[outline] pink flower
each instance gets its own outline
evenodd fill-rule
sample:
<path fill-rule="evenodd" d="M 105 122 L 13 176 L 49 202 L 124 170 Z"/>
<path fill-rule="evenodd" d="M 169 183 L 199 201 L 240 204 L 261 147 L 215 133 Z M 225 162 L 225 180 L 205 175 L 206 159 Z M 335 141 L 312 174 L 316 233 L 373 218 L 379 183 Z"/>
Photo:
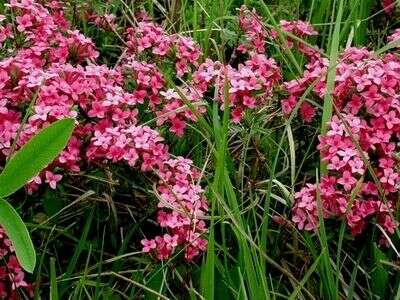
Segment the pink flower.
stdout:
<path fill-rule="evenodd" d="M 180 60 L 176 62 L 175 66 L 177 71 L 177 75 L 181 77 L 182 76 L 189 71 L 188 67 L 187 66 L 187 62 L 184 60 Z"/>
<path fill-rule="evenodd" d="M 174 235 L 172 236 L 168 234 L 165 234 L 164 236 L 164 240 L 167 246 L 167 247 L 174 248 L 178 245 L 178 235 Z"/>
<path fill-rule="evenodd" d="M 328 136 L 341 135 L 339 136 L 343 135 L 345 128 L 340 119 L 335 115 L 334 115 L 329 123 L 329 129 L 327 133 Z"/>
<path fill-rule="evenodd" d="M 32 26 L 33 26 L 33 24 L 31 20 L 31 16 L 28 14 L 26 14 L 22 16 L 17 16 L 16 19 L 18 25 L 17 28 L 18 31 L 23 32 L 28 28 Z"/>
<path fill-rule="evenodd" d="M 357 155 L 357 153 L 354 149 L 350 148 L 346 148 L 346 149 L 338 151 L 337 154 L 342 157 L 343 161 L 347 163 L 351 158 Z"/>
<path fill-rule="evenodd" d="M 140 241 L 143 246 L 143 250 L 142 251 L 147 253 L 155 249 L 156 248 L 156 244 L 155 240 L 150 240 L 144 239 Z"/>
<path fill-rule="evenodd" d="M 393 168 L 394 162 L 392 159 L 382 158 L 380 159 L 379 160 L 379 166 L 384 169 L 389 169 Z"/>
<path fill-rule="evenodd" d="M 184 132 L 184 130 L 186 127 L 186 126 L 185 122 L 182 121 L 177 118 L 175 118 L 171 121 L 172 125 L 170 131 L 174 133 L 178 136 L 180 137 L 183 136 Z"/>
<path fill-rule="evenodd" d="M 351 190 L 353 186 L 357 181 L 356 180 L 351 174 L 349 171 L 344 171 L 341 178 L 339 178 L 337 182 L 342 185 L 343 185 L 344 189 L 347 191 Z"/>
<path fill-rule="evenodd" d="M 395 173 L 392 168 L 388 169 L 384 169 L 383 172 L 384 173 L 382 177 L 380 178 L 380 182 L 389 184 L 390 185 L 395 186 L 398 180 L 399 175 L 397 174 L 399 173 Z"/>
<path fill-rule="evenodd" d="M 395 125 L 400 124 L 400 118 L 398 118 L 398 112 L 397 115 L 394 111 L 390 111 L 390 112 L 384 115 L 383 116 L 383 117 L 386 121 L 386 125 L 388 129 L 392 129 Z"/>
<path fill-rule="evenodd" d="M 383 215 L 379 217 L 379 222 L 383 227 L 389 234 L 394 234 L 395 230 L 397 226 L 397 222 L 392 219 L 390 215 L 386 214 Z"/>
<path fill-rule="evenodd" d="M 244 106 L 248 107 L 248 108 L 252 109 L 256 107 L 256 103 L 254 98 L 253 97 L 245 96 L 243 98 L 243 102 Z"/>
<path fill-rule="evenodd" d="M 164 96 L 167 100 L 178 99 L 179 99 L 179 97 L 178 93 L 176 93 L 174 89 L 169 89 L 165 92 L 160 92 L 160 94 Z"/>
<path fill-rule="evenodd" d="M 89 112 L 88 110 L 88 116 L 91 117 L 104 118 L 107 110 L 104 104 L 103 104 L 99 102 L 95 102 L 92 104 L 92 108 Z"/>
<path fill-rule="evenodd" d="M 363 175 L 365 172 L 364 164 L 362 160 L 360 158 L 356 157 L 352 158 L 354 159 L 348 161 L 348 163 L 351 167 L 351 169 L 353 173 L 357 173 L 361 175 Z"/>
<path fill-rule="evenodd" d="M 57 183 L 58 182 L 62 179 L 62 175 L 58 174 L 54 174 L 54 173 L 49 171 L 45 171 L 45 182 L 49 184 L 49 185 L 52 189 L 56 189 Z"/>
<path fill-rule="evenodd" d="M 286 115 L 290 114 L 295 107 L 296 107 L 297 101 L 296 97 L 294 96 L 291 96 L 285 100 L 281 101 L 283 113 Z"/>
<path fill-rule="evenodd" d="M 388 39 L 389 42 L 393 42 L 399 39 L 400 37 L 400 29 L 399 28 L 395 29 L 395 30 L 392 35 L 389 36 Z M 389 0 L 392 1 L 394 0 Z"/>
<path fill-rule="evenodd" d="M 8 240 L 3 228 L 0 228 L 0 255 L 4 264 L 0 268 L 0 297 L 7 299 L 16 299 L 17 295 L 17 289 L 20 289 L 27 293 L 31 297 L 33 298 L 31 286 L 26 282 L 24 273 L 15 255 L 11 254 L 15 251 L 14 250 L 10 240 Z"/>
<path fill-rule="evenodd" d="M 339 170 L 346 165 L 346 162 L 345 162 L 339 158 L 339 157 L 335 155 L 335 156 L 330 159 L 330 163 L 327 165 L 328 169 L 333 170 Z"/>

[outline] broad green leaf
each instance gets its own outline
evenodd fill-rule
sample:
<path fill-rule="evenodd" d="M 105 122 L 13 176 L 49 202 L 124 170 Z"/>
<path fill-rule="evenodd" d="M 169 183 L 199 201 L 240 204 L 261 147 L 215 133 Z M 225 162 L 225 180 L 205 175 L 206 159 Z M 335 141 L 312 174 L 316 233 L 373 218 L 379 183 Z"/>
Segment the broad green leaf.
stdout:
<path fill-rule="evenodd" d="M 15 252 L 18 260 L 23 269 L 31 273 L 33 272 L 36 262 L 36 256 L 33 244 L 30 238 L 29 233 L 24 223 L 21 218 L 12 206 L 6 201 L 0 198 L 0 224 L 4 229 L 9 238 L 12 242 L 15 249 Z"/>
<path fill-rule="evenodd" d="M 15 192 L 26 184 L 31 179 L 35 176 L 44 168 L 53 161 L 66 145 L 72 133 L 74 126 L 74 119 L 64 119 L 55 122 L 48 127 L 42 130 L 28 141 L 9 161 L 0 175 L 0 197 L 4 198 Z"/>

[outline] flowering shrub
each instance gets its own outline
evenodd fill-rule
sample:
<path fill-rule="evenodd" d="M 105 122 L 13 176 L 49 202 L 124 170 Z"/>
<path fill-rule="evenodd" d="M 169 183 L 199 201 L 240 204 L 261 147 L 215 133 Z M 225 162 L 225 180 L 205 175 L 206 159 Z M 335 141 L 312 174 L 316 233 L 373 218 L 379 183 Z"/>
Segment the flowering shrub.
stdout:
<path fill-rule="evenodd" d="M 191 160 L 174 156 L 159 131 L 143 124 L 143 116 L 139 114 L 139 108 L 153 119 L 157 128 L 164 126 L 177 137 L 184 136 L 186 127 L 207 111 L 207 99 L 212 97 L 222 109 L 229 105 L 232 122 L 240 123 L 246 111 L 258 108 L 274 97 L 276 90 L 284 90 L 287 95 L 281 102 L 283 114 L 290 115 L 299 104 L 299 114 L 303 122 L 310 123 L 315 119 L 317 108 L 310 102 L 298 103 L 306 90 L 312 87 L 311 98 L 317 102 L 324 98 L 326 91 L 326 78 L 329 62 L 319 51 L 301 40 L 319 34 L 308 22 L 282 20 L 276 30 L 267 30 L 256 12 L 242 6 L 237 17 L 240 30 L 239 44 L 233 51 L 239 62 L 234 64 L 217 61 L 203 55 L 199 46 L 189 37 L 170 33 L 142 12 L 135 17 L 135 26 L 123 28 L 123 49 L 121 57 L 113 67 L 97 64 L 99 55 L 92 40 L 72 28 L 65 16 L 61 3 L 57 1 L 41 4 L 32 0 L 11 0 L 7 6 L 12 12 L 8 17 L 0 16 L 0 44 L 3 49 L 0 64 L 0 161 L 4 163 L 11 153 L 22 146 L 38 131 L 59 119 L 75 118 L 77 126 L 69 143 L 56 160 L 30 181 L 26 188 L 28 193 L 34 193 L 43 185 L 55 190 L 68 173 L 76 173 L 107 164 L 123 164 L 154 175 L 154 190 L 158 200 L 157 222 L 164 231 L 161 235 L 141 241 L 143 251 L 160 260 L 164 260 L 181 251 L 187 261 L 192 261 L 205 250 L 207 245 L 205 220 L 208 208 L 201 183 L 201 174 Z M 361 234 L 373 218 L 391 235 L 399 224 L 392 218 L 397 205 L 398 187 L 400 179 L 396 154 L 400 135 L 400 104 L 397 95 L 400 90 L 400 58 L 393 54 L 378 56 L 364 48 L 348 48 L 341 55 L 338 61 L 333 100 L 341 114 L 334 114 L 328 125 L 327 135 L 320 136 L 318 148 L 329 172 L 318 185 L 309 183 L 294 196 L 293 221 L 299 229 L 316 230 L 319 222 L 317 195 L 320 196 L 323 217 L 345 219 L 353 235 Z M 274 58 L 268 56 L 267 42 L 283 38 L 287 48 L 299 51 L 307 60 L 304 71 L 299 78 L 284 82 L 281 70 Z M 4 232 L 0 230 L 0 237 L 7 268 L 0 267 L 0 297 L 11 297 L 18 286 L 30 291 Z M 89 13 L 86 20 L 105 31 L 114 32 L 120 30 L 114 16 Z M 388 40 L 395 41 L 400 38 L 398 29 Z M 390 4 L 385 3 L 388 12 Z"/>
<path fill-rule="evenodd" d="M 372 52 L 364 48 L 347 48 L 341 56 L 338 64 L 333 95 L 334 102 L 342 116 L 334 115 L 329 123 L 326 135 L 320 136 L 318 149 L 329 171 L 329 176 L 322 178 L 319 188 L 324 218 L 338 217 L 345 218 L 354 236 L 362 232 L 373 217 L 387 233 L 393 234 L 398 224 L 393 218 L 398 198 L 399 173 L 397 156 L 400 125 L 400 103 L 397 96 L 400 86 L 400 61 L 397 55 L 389 54 L 378 57 Z M 313 230 L 318 226 L 318 215 L 316 193 L 318 186 L 309 184 L 295 195 L 296 203 L 293 209 L 293 220 L 300 229 Z M 324 77 L 314 88 L 314 92 L 322 98 L 325 92 L 325 75 L 328 63 L 321 60 L 317 64 L 307 67 L 304 78 L 300 79 L 300 84 L 294 81 L 287 85 L 293 93 L 292 99 L 298 99 L 298 92 L 320 76 Z M 392 41 L 398 39 L 398 31 L 388 39 Z M 366 163 L 368 163 L 376 176 L 375 181 Z M 355 198 L 351 200 L 351 192 L 356 189 Z"/>
<path fill-rule="evenodd" d="M 95 64 L 98 54 L 92 41 L 75 30 L 71 30 L 60 3 L 54 1 L 45 6 L 30 0 L 19 1 L 11 0 L 8 6 L 16 17 L 16 32 L 5 17 L 1 18 L 2 42 L 6 48 L 17 49 L 13 54 L 0 62 L 1 101 L 0 106 L 0 150 L 3 158 L 8 156 L 15 143 L 17 149 L 26 143 L 37 131 L 58 119 L 69 117 L 75 118 L 77 123 L 76 130 L 66 148 L 55 161 L 42 172 L 33 178 L 27 187 L 29 193 L 35 192 L 41 184 L 47 184 L 54 190 L 63 177 L 63 172 L 79 172 L 86 162 L 112 163 L 125 163 L 132 167 L 139 165 L 142 172 L 154 172 L 159 178 L 156 188 L 160 200 L 157 221 L 168 233 L 151 240 L 143 240 L 144 251 L 153 253 L 159 259 L 167 259 L 179 245 L 184 247 L 186 260 L 191 260 L 206 248 L 206 241 L 201 236 L 207 230 L 203 218 L 208 208 L 199 183 L 199 174 L 190 160 L 172 157 L 158 132 L 147 126 L 141 126 L 136 105 L 145 103 L 157 115 L 157 125 L 169 124 L 171 132 L 179 136 L 183 135 L 187 120 L 196 121 L 195 114 L 185 106 L 185 101 L 191 101 L 199 113 L 205 113 L 205 108 L 202 99 L 212 84 L 218 87 L 219 99 L 222 103 L 225 78 L 230 82 L 229 99 L 230 105 L 235 107 L 232 120 L 239 122 L 245 109 L 256 107 L 256 100 L 266 99 L 271 93 L 273 86 L 281 77 L 275 61 L 249 49 L 250 58 L 236 68 L 208 60 L 200 66 L 201 51 L 191 39 L 177 35 L 170 35 L 142 14 L 137 27 L 125 30 L 127 50 L 122 59 L 122 64 L 112 69 Z M 166 59 L 173 62 L 178 78 L 194 72 L 188 84 L 179 89 L 180 93 L 170 88 L 156 63 Z M 115 30 L 111 16 L 103 18 L 89 17 L 96 25 L 106 29 Z M 17 133 L 27 112 L 29 116 L 20 133 Z M 126 89 L 126 82 L 133 83 L 134 89 Z M 150 63 L 143 59 L 150 57 L 155 63 Z M 248 36 L 249 42 L 254 43 L 253 39 Z"/>
<path fill-rule="evenodd" d="M 187 100 L 197 109 L 198 114 L 206 112 L 202 100 L 207 92 L 214 86 L 218 92 L 217 100 L 223 107 L 224 99 L 224 86 L 227 81 L 229 88 L 229 104 L 232 108 L 232 120 L 239 123 L 246 109 L 253 109 L 271 96 L 272 90 L 281 78 L 280 70 L 275 61 L 264 54 L 265 50 L 264 46 L 266 33 L 263 29 L 259 18 L 255 13 L 251 13 L 246 7 L 242 7 L 239 16 L 239 24 L 244 32 L 245 44 L 241 44 L 236 50 L 242 53 L 248 53 L 249 58 L 239 64 L 237 68 L 206 58 L 204 63 L 198 65 L 202 55 L 200 49 L 191 39 L 177 35 L 169 35 L 159 26 L 151 22 L 145 14 L 141 16 L 142 20 L 138 24 L 137 28 L 128 28 L 126 32 L 128 49 L 132 53 L 137 55 L 129 62 L 137 72 L 138 66 L 146 66 L 134 76 L 139 85 L 138 90 L 142 98 L 148 98 L 157 115 L 157 126 L 166 123 L 171 125 L 170 131 L 182 137 L 187 121 L 196 121 L 196 117 L 190 109 L 184 106 Z M 191 80 L 179 89 L 184 97 L 171 89 L 159 92 L 165 82 L 155 64 L 138 63 L 136 59 L 144 54 L 151 57 L 156 62 L 166 58 L 174 62 L 177 77 L 181 77 L 189 73 L 193 74 Z M 159 87 L 154 85 L 160 83 Z"/>
<path fill-rule="evenodd" d="M 172 157 L 158 132 L 147 126 L 139 125 L 137 105 L 144 102 L 145 97 L 151 98 L 150 107 L 155 108 L 162 93 L 167 94 L 161 74 L 154 65 L 144 62 L 136 61 L 132 55 L 124 60 L 124 65 L 113 69 L 95 64 L 98 54 L 95 50 L 93 42 L 77 31 L 71 30 L 59 3 L 53 1 L 47 7 L 29 0 L 9 2 L 9 6 L 16 18 L 17 30 L 14 34 L 9 23 L 4 24 L 7 19 L 3 18 L 2 31 L 6 32 L 6 37 L 3 41 L 4 45 L 12 49 L 18 41 L 17 49 L 13 55 L 4 59 L 0 63 L 1 100 L 0 105 L 0 148 L 2 159 L 9 155 L 14 143 L 19 147 L 28 141 L 37 131 L 58 119 L 69 117 L 75 118 L 77 123 L 76 129 L 68 145 L 56 160 L 28 184 L 27 188 L 29 193 L 35 192 L 41 184 L 47 184 L 54 189 L 63 177 L 63 172 L 79 172 L 86 163 L 125 163 L 133 167 L 139 165 L 142 172 L 154 172 L 159 177 L 156 187 L 160 200 L 158 221 L 169 233 L 147 242 L 151 244 L 156 242 L 156 247 L 144 247 L 145 252 L 149 249 L 160 259 L 168 258 L 174 251 L 178 245 L 184 247 L 186 260 L 191 260 L 205 248 L 206 242 L 202 236 L 206 229 L 203 217 L 207 210 L 206 201 L 199 183 L 199 174 L 190 160 Z M 183 38 L 175 40 L 182 53 L 179 59 L 192 59 L 192 55 L 188 58 L 188 50 L 184 46 L 192 47 L 194 43 Z M 129 91 L 124 87 L 127 80 L 135 80 L 136 86 L 133 91 Z M 18 131 L 25 113 L 30 115 L 18 136 Z"/>
<path fill-rule="evenodd" d="M 375 216 L 376 222 L 392 235 L 398 223 L 390 217 L 395 211 L 397 196 L 397 188 L 400 178 L 396 164 L 396 151 L 400 118 L 399 102 L 396 95 L 399 84 L 399 59 L 391 53 L 379 58 L 365 48 L 348 48 L 341 56 L 338 65 L 333 95 L 335 104 L 342 115 L 342 119 L 335 115 L 329 123 L 327 136 L 320 136 L 319 147 L 323 161 L 327 164 L 330 175 L 322 178 L 320 185 L 309 184 L 295 195 L 296 202 L 293 211 L 293 220 L 299 229 L 314 230 L 318 227 L 317 188 L 319 189 L 324 218 L 340 217 L 346 219 L 353 235 L 360 234 L 368 224 L 368 220 Z M 290 115 L 307 89 L 312 86 L 312 91 L 317 98 L 323 99 L 326 91 L 326 75 L 330 61 L 323 57 L 316 48 L 311 47 L 300 40 L 295 40 L 285 34 L 287 48 L 295 48 L 308 59 L 303 76 L 283 83 L 285 89 L 289 96 L 281 101 L 284 114 Z M 250 31 L 247 35 L 250 41 L 257 41 L 252 46 L 257 53 L 259 41 L 268 37 L 277 39 L 278 31 L 267 33 L 257 26 L 260 22 L 254 12 L 247 11 L 246 17 L 241 23 L 244 28 Z M 282 20 L 278 29 L 302 39 L 318 34 L 311 25 L 302 21 L 288 21 Z M 299 112 L 302 120 L 309 123 L 315 118 L 316 108 L 308 102 L 303 102 L 300 106 Z M 373 181 L 363 160 L 368 160 L 378 178 L 378 182 Z M 355 199 L 351 199 L 351 193 L 359 181 L 361 188 Z M 397 30 L 387 39 L 391 42 L 400 38 Z M 355 143 L 359 143 L 362 153 L 360 154 Z M 248 47 L 242 46 L 242 51 L 247 51 Z"/>
<path fill-rule="evenodd" d="M 4 34 L 2 41 L 6 47 L 13 48 L 18 41 L 17 51 L 0 62 L 1 95 L 0 110 L 0 148 L 3 158 L 10 154 L 13 144 L 18 148 L 27 142 L 37 131 L 58 119 L 72 117 L 77 120 L 77 127 L 67 147 L 54 162 L 32 180 L 27 187 L 29 193 L 35 192 L 41 184 L 47 184 L 54 190 L 63 177 L 63 172 L 79 172 L 86 162 L 123 162 L 133 167 L 139 164 L 142 172 L 151 171 L 158 175 L 159 181 L 156 187 L 160 199 L 158 219 L 161 226 L 168 229 L 168 233 L 153 240 L 143 240 L 144 251 L 154 253 L 157 258 L 166 259 L 172 254 L 178 245 L 185 246 L 185 256 L 189 261 L 206 248 L 206 241 L 200 236 L 207 230 L 202 219 L 208 209 L 201 187 L 194 181 L 201 179 L 191 161 L 181 158 L 172 159 L 167 147 L 158 132 L 146 126 L 141 126 L 136 106 L 146 102 L 157 117 L 157 125 L 170 124 L 170 131 L 181 136 L 188 120 L 196 121 L 193 111 L 186 107 L 184 101 L 191 101 L 200 113 L 205 113 L 202 97 L 212 85 L 216 85 L 222 102 L 225 77 L 230 82 L 229 97 L 230 105 L 234 106 L 233 120 L 239 122 L 245 108 L 255 108 L 256 100 L 265 99 L 271 94 L 272 88 L 281 76 L 275 62 L 262 54 L 253 55 L 236 69 L 210 60 L 198 65 L 201 53 L 198 47 L 191 39 L 176 35 L 169 35 L 159 26 L 151 22 L 143 15 L 137 27 L 126 29 L 127 53 L 122 60 L 122 65 L 113 69 L 95 64 L 98 54 L 92 41 L 77 31 L 71 30 L 59 2 L 52 2 L 47 7 L 29 0 L 21 2 L 11 1 L 8 5 L 16 17 L 17 31 L 13 34 L 12 25 L 3 16 L 1 29 Z M 188 85 L 180 88 L 180 96 L 175 90 L 166 88 L 167 84 L 158 66 L 140 59 L 150 54 L 154 61 L 167 58 L 174 63 L 176 75 L 180 77 L 194 71 L 193 76 Z M 30 113 L 27 122 L 18 134 L 25 113 Z M 133 82 L 133 90 L 126 89 L 125 82 Z M 100 18 L 93 21 L 99 23 Z"/>

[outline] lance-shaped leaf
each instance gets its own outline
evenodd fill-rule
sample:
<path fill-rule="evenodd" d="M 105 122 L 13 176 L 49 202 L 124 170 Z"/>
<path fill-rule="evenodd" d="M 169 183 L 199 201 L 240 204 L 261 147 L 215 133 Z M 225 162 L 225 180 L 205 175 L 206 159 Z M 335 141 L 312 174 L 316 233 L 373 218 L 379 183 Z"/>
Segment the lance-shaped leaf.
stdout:
<path fill-rule="evenodd" d="M 21 218 L 15 210 L 6 200 L 0 199 L 0 224 L 4 229 L 9 239 L 11 240 L 14 247 L 17 258 L 22 268 L 28 272 L 32 273 L 34 269 L 36 262 L 36 256 L 34 247 L 29 235 L 29 233 L 24 223 Z"/>
<path fill-rule="evenodd" d="M 53 161 L 66 145 L 72 133 L 74 126 L 74 119 L 63 119 L 53 123 L 33 137 L 9 160 L 0 176 L 0 197 L 4 198 L 15 192 L 26 184 L 31 179 L 35 176 L 44 168 Z"/>

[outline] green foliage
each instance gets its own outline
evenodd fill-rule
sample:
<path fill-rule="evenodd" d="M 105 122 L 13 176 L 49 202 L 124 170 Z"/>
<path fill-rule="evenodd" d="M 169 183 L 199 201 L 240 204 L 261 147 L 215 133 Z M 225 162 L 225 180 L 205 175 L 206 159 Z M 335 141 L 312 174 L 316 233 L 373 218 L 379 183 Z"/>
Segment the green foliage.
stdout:
<path fill-rule="evenodd" d="M 74 120 L 70 119 L 64 119 L 56 122 L 41 131 L 27 142 L 17 153 L 15 153 L 7 163 L 0 175 L 0 225 L 5 228 L 6 233 L 12 242 L 19 262 L 26 271 L 32 273 L 35 267 L 36 261 L 36 254 L 27 229 L 21 218 L 11 205 L 1 198 L 9 196 L 23 186 L 33 177 L 54 160 L 66 145 L 72 133 L 74 126 Z"/>

